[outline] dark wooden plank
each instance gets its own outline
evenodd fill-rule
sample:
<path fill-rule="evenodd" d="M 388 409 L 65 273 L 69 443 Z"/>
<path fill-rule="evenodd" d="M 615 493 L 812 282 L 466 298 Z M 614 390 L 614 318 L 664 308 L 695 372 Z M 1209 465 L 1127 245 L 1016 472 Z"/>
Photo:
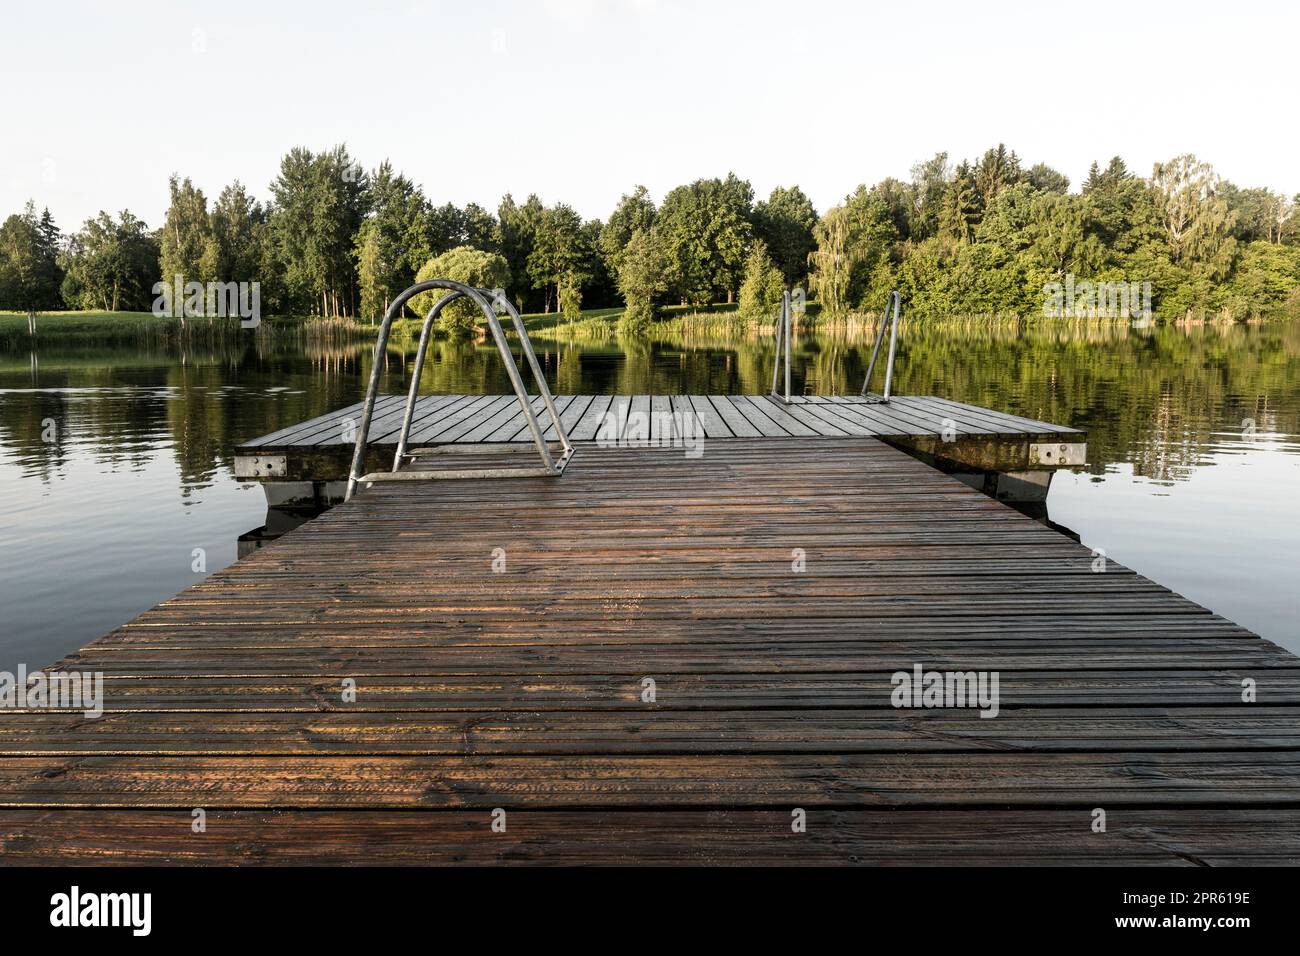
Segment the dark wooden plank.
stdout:
<path fill-rule="evenodd" d="M 339 678 L 299 676 L 279 677 L 163 677 L 107 678 L 103 703 L 105 713 L 209 712 L 228 713 L 348 712 L 383 713 L 417 712 L 586 711 L 678 711 L 808 709 L 864 711 L 892 707 L 893 676 L 889 671 L 765 675 L 672 673 L 657 676 L 658 694 L 654 704 L 643 702 L 641 678 L 624 675 L 598 674 L 467 677 L 453 675 L 372 677 L 358 683 L 356 699 L 344 699 Z M 1122 709 L 1241 706 L 1243 670 L 1181 670 L 1003 671 L 999 677 L 1003 707 Z M 1262 708 L 1300 705 L 1300 669 L 1252 670 Z"/>
<path fill-rule="evenodd" d="M 100 806 L 146 808 L 448 808 L 748 807 L 799 806 L 826 808 L 1007 806 L 1048 807 L 1217 805 L 1226 807 L 1277 804 L 1300 808 L 1300 754 L 1294 751 L 1091 753 L 986 753 L 665 755 L 647 756 L 243 756 L 236 760 L 218 756 L 11 756 L 0 760 L 0 807 Z"/>
<path fill-rule="evenodd" d="M 1007 708 L 986 719 L 978 709 L 892 709 L 887 692 L 879 694 L 874 711 L 824 709 L 677 711 L 652 709 L 538 713 L 527 711 L 407 713 L 397 720 L 387 711 L 259 714 L 177 713 L 156 714 L 118 713 L 87 721 L 79 714 L 35 712 L 0 723 L 0 756 L 113 754 L 118 756 L 215 755 L 623 755 L 975 753 L 1002 751 L 1050 753 L 1231 752 L 1300 749 L 1300 709 L 1293 707 L 1242 708 L 1240 702 L 1220 708 L 1091 708 Z"/>
<path fill-rule="evenodd" d="M 209 811 L 203 839 L 193 836 L 189 811 L 0 810 L 0 859 L 15 866 L 86 865 L 218 865 L 331 866 L 346 863 L 427 866 L 433 864 L 490 865 L 791 865 L 917 866 L 1024 865 L 1123 866 L 1300 865 L 1300 813 L 1293 809 L 1145 809 L 1109 807 L 1106 833 L 1093 833 L 1087 809 L 1045 810 L 809 810 L 805 833 L 792 834 L 790 810 L 567 811 L 508 809 L 506 832 L 493 832 L 491 815 L 482 811 Z"/>

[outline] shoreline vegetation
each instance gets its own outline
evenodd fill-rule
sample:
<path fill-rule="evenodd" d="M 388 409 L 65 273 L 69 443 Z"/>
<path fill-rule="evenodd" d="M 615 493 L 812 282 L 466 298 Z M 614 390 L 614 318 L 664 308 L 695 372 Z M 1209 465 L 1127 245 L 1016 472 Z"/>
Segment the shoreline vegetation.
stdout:
<path fill-rule="evenodd" d="M 143 344 L 230 345 L 245 341 L 296 339 L 323 345 L 371 341 L 377 336 L 379 323 L 342 317 L 267 316 L 256 329 L 244 329 L 237 318 L 161 318 L 149 312 L 66 311 L 36 314 L 33 337 L 28 313 L 0 311 L 0 350 L 22 351 L 46 345 L 114 346 Z M 675 306 L 661 308 L 654 319 L 630 329 L 621 323 L 627 310 L 617 307 L 583 310 L 574 319 L 557 312 L 522 315 L 529 333 L 539 340 L 576 344 L 606 342 L 628 337 L 651 341 L 692 339 L 760 338 L 772 335 L 777 313 L 757 316 L 744 313 L 736 303 L 718 303 L 707 307 Z M 1134 319 L 1126 317 L 1057 317 L 1007 312 L 915 317 L 903 312 L 901 331 L 917 323 L 956 330 L 1038 328 L 1068 329 L 1142 327 L 1166 324 L 1180 327 L 1225 326 L 1300 319 L 1300 310 L 1285 307 L 1247 319 L 1222 314 Z M 838 338 L 866 341 L 875 334 L 880 315 L 854 311 L 832 316 L 814 303 L 796 320 L 795 331 L 828 334 Z M 393 345 L 410 346 L 418 342 L 422 320 L 410 317 L 396 320 L 389 340 Z M 434 338 L 446 339 L 459 333 L 438 329 Z M 472 337 L 484 341 L 486 333 L 481 326 Z"/>
<path fill-rule="evenodd" d="M 756 325 L 773 313 L 785 289 L 798 289 L 812 308 L 804 323 L 860 321 L 897 289 L 911 318 L 1105 315 L 1227 322 L 1300 310 L 1300 198 L 1263 187 L 1240 188 L 1190 153 L 1154 165 L 1148 177 L 1131 171 L 1119 156 L 1094 165 L 1078 187 L 1045 163 L 1030 165 L 1002 143 L 959 163 L 943 152 L 913 166 L 909 176 L 860 185 L 822 212 L 797 185 L 776 186 L 764 200 L 735 172 L 676 186 L 657 201 L 640 185 L 623 195 L 605 219 L 585 219 L 570 205 L 505 195 L 497 206 L 438 204 L 387 160 L 367 172 L 342 144 L 320 152 L 297 146 L 282 157 L 278 173 L 260 200 L 237 180 L 213 194 L 175 173 L 163 222 L 153 228 L 128 211 L 100 213 L 69 233 L 33 201 L 0 223 L 0 310 L 37 314 L 37 325 L 59 321 L 60 334 L 102 339 L 132 333 L 180 339 L 226 335 L 223 324 L 192 318 L 217 309 L 190 305 L 191 287 L 227 297 L 250 315 L 283 316 L 267 334 L 364 336 L 401 290 L 434 276 L 505 291 L 539 331 L 560 336 L 627 334 L 665 320 L 693 331 L 729 321 L 732 309 Z M 476 337 L 476 318 L 463 302 L 443 312 L 440 332 Z M 160 307 L 173 315 L 182 288 L 189 318 L 174 325 L 141 319 L 138 312 Z M 110 328 L 78 325 L 54 314 L 77 309 L 114 315 Z M 0 335 L 15 343 L 22 332 L 5 319 Z M 422 314 L 425 295 L 407 313 Z M 417 319 L 401 322 L 400 337 Z"/>

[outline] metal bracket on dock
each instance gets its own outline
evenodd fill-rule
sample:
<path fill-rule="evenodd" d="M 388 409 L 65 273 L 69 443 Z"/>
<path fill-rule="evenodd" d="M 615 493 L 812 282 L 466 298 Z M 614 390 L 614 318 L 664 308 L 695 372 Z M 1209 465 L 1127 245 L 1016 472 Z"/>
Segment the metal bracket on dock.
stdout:
<path fill-rule="evenodd" d="M 236 478 L 259 478 L 282 477 L 287 475 L 287 456 L 281 455 L 272 455 L 246 456 L 236 455 L 234 459 L 234 474 Z"/>
<path fill-rule="evenodd" d="M 894 361 L 896 352 L 897 330 L 901 307 L 901 296 L 897 290 L 890 293 L 890 300 L 882 316 L 860 395 L 869 402 L 886 403 L 890 401 Z M 890 326 L 890 341 L 886 367 L 884 389 L 882 395 L 876 395 L 868 391 L 882 343 L 887 320 Z M 892 321 L 888 318 L 892 307 Z"/>
<path fill-rule="evenodd" d="M 556 477 L 562 474 L 574 450 L 554 405 L 552 396 L 518 310 L 501 290 L 485 290 L 447 279 L 434 279 L 414 284 L 395 298 L 386 312 L 381 325 L 344 499 L 352 497 L 359 484 L 379 481 L 495 478 L 544 476 Z M 541 460 L 541 466 L 530 468 L 420 469 L 403 467 L 420 459 L 430 449 L 417 449 L 409 454 L 407 449 L 420 378 L 433 323 L 447 305 L 461 297 L 470 299 L 483 312 L 502 359 Z M 392 471 L 363 474 L 369 432 L 383 367 L 383 359 L 392 324 L 407 302 L 416 295 L 436 289 L 448 290 L 425 317 Z M 497 315 L 498 309 L 509 314 L 520 340 L 521 350 L 530 368 L 560 443 L 561 453 L 557 460 L 551 452 Z"/>
<path fill-rule="evenodd" d="M 1085 465 L 1087 445 L 1083 442 L 1040 442 L 1028 444 L 1028 464 L 1032 467 L 1075 467 Z"/>

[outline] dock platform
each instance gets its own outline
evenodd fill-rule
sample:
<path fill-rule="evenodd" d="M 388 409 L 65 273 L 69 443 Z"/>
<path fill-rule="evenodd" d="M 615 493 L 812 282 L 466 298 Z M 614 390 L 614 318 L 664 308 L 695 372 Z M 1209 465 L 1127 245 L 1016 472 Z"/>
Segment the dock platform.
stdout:
<path fill-rule="evenodd" d="M 75 712 L 0 712 L 0 863 L 437 864 L 1224 864 L 1300 864 L 1300 659 L 1232 623 L 865 433 L 868 410 L 810 403 L 779 410 L 734 403 L 735 419 L 707 400 L 731 433 L 692 459 L 677 448 L 580 446 L 562 478 L 380 483 L 95 641 L 55 667 L 105 674 L 105 713 L 96 720 Z M 997 716 L 967 707 L 895 707 L 898 677 L 918 669 L 998 675 Z M 510 421 L 488 415 L 495 399 L 477 399 L 449 430 L 477 422 L 453 440 L 500 438 Z M 288 450 L 339 425 L 333 418 L 273 436 Z M 454 398 L 426 400 L 431 426 L 455 417 Z M 580 431 L 592 404 L 574 396 L 563 409 Z M 755 435 L 758 411 L 783 435 Z M 790 434 L 795 421 L 817 434 Z"/>
<path fill-rule="evenodd" d="M 1025 502 L 1044 501 L 1054 471 L 1086 464 L 1086 434 L 1081 430 L 936 397 L 895 395 L 888 404 L 855 396 L 796 396 L 788 403 L 765 395 L 556 395 L 556 409 L 571 441 L 583 443 L 614 436 L 620 445 L 663 445 L 667 429 L 686 423 L 692 435 L 708 441 L 755 438 L 877 438 L 1000 499 Z M 235 476 L 263 483 L 271 506 L 318 505 L 341 501 L 362 408 L 360 403 L 242 442 L 235 450 Z M 512 395 L 420 395 L 413 411 L 410 446 L 435 445 L 462 450 L 464 446 L 525 447 L 531 442 L 525 417 Z M 405 396 L 389 395 L 377 398 L 364 471 L 390 470 L 404 414 Z M 558 438 L 553 425 L 544 433 L 547 441 Z M 540 397 L 533 402 L 535 413 L 543 410 Z"/>

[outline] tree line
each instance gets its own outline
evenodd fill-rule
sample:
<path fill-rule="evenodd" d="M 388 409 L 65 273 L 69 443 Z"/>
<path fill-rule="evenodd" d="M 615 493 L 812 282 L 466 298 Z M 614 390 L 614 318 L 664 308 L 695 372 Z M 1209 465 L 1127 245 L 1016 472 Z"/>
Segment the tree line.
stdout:
<path fill-rule="evenodd" d="M 658 203 L 640 186 L 623 195 L 606 220 L 586 220 L 568 204 L 546 205 L 534 194 L 519 202 L 507 193 L 494 211 L 478 205 L 435 204 L 420 187 L 386 161 L 366 172 L 342 144 L 326 151 L 291 149 L 261 202 L 236 180 L 212 199 L 187 178 L 171 176 L 165 221 L 153 231 L 129 211 L 100 213 L 67 236 L 32 203 L 0 225 L 0 310 L 149 310 L 157 281 L 260 282 L 264 313 L 375 318 L 411 282 L 437 275 L 505 289 L 524 311 L 578 315 L 582 308 L 623 306 L 628 324 L 648 322 L 665 301 L 699 305 L 737 301 L 745 314 L 769 313 L 785 288 L 805 287 L 826 315 L 879 310 L 889 289 L 900 289 L 912 314 L 1032 313 L 1041 309 L 1045 285 L 1066 275 L 1099 282 L 1151 282 L 1158 313 L 1225 312 L 1241 317 L 1300 302 L 1300 200 L 1263 188 L 1238 188 L 1190 154 L 1156 164 L 1149 178 L 1133 174 L 1119 157 L 1093 167 L 1077 193 L 1064 175 L 1042 163 L 1027 167 L 1003 144 L 955 164 L 943 153 L 913 167 L 909 177 L 860 186 L 822 214 L 798 186 L 777 187 L 763 200 L 735 173 L 675 187 Z M 448 315 L 448 326 L 468 326 L 474 317 L 466 311 Z"/>

